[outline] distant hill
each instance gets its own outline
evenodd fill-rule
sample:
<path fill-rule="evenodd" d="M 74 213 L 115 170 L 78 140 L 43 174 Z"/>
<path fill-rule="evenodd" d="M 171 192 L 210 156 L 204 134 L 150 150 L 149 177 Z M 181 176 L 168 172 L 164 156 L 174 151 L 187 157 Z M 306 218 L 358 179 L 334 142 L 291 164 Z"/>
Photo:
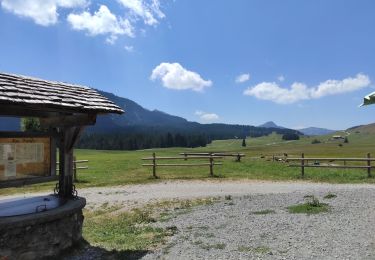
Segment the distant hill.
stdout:
<path fill-rule="evenodd" d="M 297 130 L 301 132 L 305 135 L 314 136 L 325 135 L 333 133 L 337 131 L 338 130 L 332 130 L 323 128 L 313 127 L 309 127 L 307 128 L 299 129 Z"/>
<path fill-rule="evenodd" d="M 157 132 L 186 133 L 195 133 L 206 134 L 212 139 L 226 139 L 247 136 L 259 136 L 266 135 L 275 131 L 280 134 L 289 133 L 294 133 L 297 131 L 279 127 L 260 127 L 241 125 L 220 124 L 216 123 L 212 124 L 202 124 L 195 122 L 191 122 L 181 117 L 172 115 L 156 110 L 147 110 L 135 102 L 129 99 L 117 96 L 111 93 L 98 90 L 97 91 L 101 94 L 111 100 L 125 110 L 124 115 L 108 115 L 99 117 L 97 121 L 96 125 L 88 128 L 90 132 L 120 132 L 125 130 L 133 132 L 142 131 L 149 131 L 150 128 Z"/>
<path fill-rule="evenodd" d="M 245 125 L 215 124 L 202 124 L 195 122 L 191 122 L 181 117 L 172 115 L 156 110 L 149 110 L 144 108 L 132 100 L 114 95 L 114 94 L 97 90 L 101 94 L 109 99 L 124 109 L 125 113 L 121 115 L 108 114 L 108 115 L 99 116 L 95 125 L 87 128 L 78 145 L 80 148 L 103 149 L 145 149 L 153 147 L 169 147 L 176 146 L 187 147 L 204 146 L 214 140 L 220 140 L 238 138 L 243 138 L 247 136 L 256 137 L 267 135 L 275 132 L 279 134 L 303 134 L 295 130 L 278 127 L 274 127 L 274 124 L 269 124 L 268 127 L 260 127 Z M 0 131 L 15 131 L 19 130 L 19 119 L 5 118 L 0 118 Z"/>
<path fill-rule="evenodd" d="M 370 134 L 375 134 L 375 123 L 373 123 L 366 125 L 362 125 L 354 127 L 348 128 L 347 131 L 352 132 L 356 132 Z"/>
<path fill-rule="evenodd" d="M 274 128 L 285 129 L 285 127 L 280 126 L 276 125 L 273 121 L 269 121 L 263 124 L 258 126 L 258 127 L 269 128 Z"/>
<path fill-rule="evenodd" d="M 155 127 L 168 126 L 175 126 L 187 124 L 189 122 L 185 119 L 177 116 L 170 115 L 166 113 L 156 110 L 151 111 L 144 108 L 132 100 L 114 95 L 114 94 L 98 90 L 97 91 L 101 94 L 106 97 L 125 110 L 125 113 L 121 115 L 116 115 L 112 114 L 104 116 L 99 116 L 97 122 L 95 126 L 89 128 L 89 131 L 100 132 L 104 132 L 121 130 L 121 128 L 131 126 L 151 126 Z"/>

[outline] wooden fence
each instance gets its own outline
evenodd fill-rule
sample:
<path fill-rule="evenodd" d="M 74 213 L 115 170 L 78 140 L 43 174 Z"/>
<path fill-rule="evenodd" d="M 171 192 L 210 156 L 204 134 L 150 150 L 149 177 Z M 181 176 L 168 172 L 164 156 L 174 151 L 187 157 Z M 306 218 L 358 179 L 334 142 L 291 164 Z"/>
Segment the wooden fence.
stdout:
<path fill-rule="evenodd" d="M 222 165 L 222 163 L 218 163 L 214 162 L 215 159 L 219 159 L 223 158 L 220 156 L 216 156 L 212 155 L 208 156 L 199 156 L 177 157 L 156 157 L 156 153 L 152 153 L 152 157 L 145 158 L 141 158 L 143 159 L 141 160 L 152 161 L 152 163 L 146 164 L 142 164 L 142 166 L 151 166 L 152 168 L 152 173 L 154 178 L 158 178 L 156 171 L 157 167 L 183 167 L 204 166 L 209 166 L 210 176 L 214 176 L 214 166 L 217 165 Z M 159 160 L 187 160 L 189 159 L 193 159 L 200 160 L 205 159 L 210 161 L 207 163 L 186 163 L 170 164 L 172 163 L 166 164 L 168 163 L 160 164 L 156 162 Z"/>
<path fill-rule="evenodd" d="M 243 157 L 246 155 L 242 153 L 233 153 L 215 152 L 211 152 L 193 153 L 183 152 L 185 153 L 180 153 L 180 155 L 183 155 L 186 160 L 192 156 L 212 156 L 229 157 L 233 157 L 237 158 L 235 160 L 236 162 L 240 162 L 242 157 Z"/>
<path fill-rule="evenodd" d="M 375 166 L 371 166 L 371 162 L 375 160 L 375 158 L 371 158 L 371 157 L 370 153 L 368 153 L 366 158 L 325 158 L 309 157 L 305 157 L 303 152 L 300 158 L 289 158 L 286 160 L 291 161 L 300 161 L 300 164 L 292 164 L 288 166 L 291 167 L 300 167 L 301 169 L 301 176 L 304 177 L 305 173 L 305 168 L 309 167 L 318 168 L 330 168 L 353 169 L 365 169 L 367 170 L 367 174 L 369 178 L 372 177 L 371 173 L 371 169 L 375 167 Z M 319 161 L 326 161 L 330 162 L 339 161 L 343 162 L 343 165 L 335 165 L 325 164 L 321 165 Z M 347 165 L 347 162 L 366 162 L 366 165 Z M 311 163 L 309 165 L 309 162 L 313 162 Z"/>
<path fill-rule="evenodd" d="M 73 162 L 73 175 L 74 181 L 77 181 L 78 179 L 77 174 L 77 170 L 82 170 L 89 169 L 88 164 L 89 161 L 87 160 L 76 160 L 76 158 L 74 155 Z M 58 168 L 59 162 L 57 162 L 57 165 L 56 170 L 59 171 L 59 166 Z M 79 166 L 80 164 L 84 164 L 82 163 L 87 163 L 87 165 Z"/>

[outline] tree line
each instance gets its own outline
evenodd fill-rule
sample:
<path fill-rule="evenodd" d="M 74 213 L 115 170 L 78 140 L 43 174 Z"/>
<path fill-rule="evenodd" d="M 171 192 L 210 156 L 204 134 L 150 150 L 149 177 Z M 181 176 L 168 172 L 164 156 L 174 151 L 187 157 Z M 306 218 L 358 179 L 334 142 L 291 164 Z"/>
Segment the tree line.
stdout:
<path fill-rule="evenodd" d="M 76 146 L 78 148 L 86 149 L 109 150 L 134 150 L 154 148 L 183 147 L 188 147 L 192 148 L 197 147 L 204 147 L 212 141 L 204 134 L 190 134 L 172 133 L 168 132 L 164 134 L 161 133 L 157 134 L 149 133 L 151 134 L 141 133 L 126 134 L 120 133 L 109 134 L 103 133 L 87 133 L 82 136 Z"/>

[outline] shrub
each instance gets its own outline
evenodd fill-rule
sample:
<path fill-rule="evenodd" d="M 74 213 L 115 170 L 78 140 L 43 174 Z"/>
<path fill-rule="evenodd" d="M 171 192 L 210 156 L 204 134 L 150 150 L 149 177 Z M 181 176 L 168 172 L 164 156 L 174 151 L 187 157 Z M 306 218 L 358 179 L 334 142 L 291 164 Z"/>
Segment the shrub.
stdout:
<path fill-rule="evenodd" d="M 299 140 L 300 138 L 298 134 L 294 133 L 287 133 L 289 134 L 284 134 L 282 137 L 283 140 Z"/>
<path fill-rule="evenodd" d="M 317 139 L 313 139 L 315 140 L 312 140 L 311 144 L 317 144 L 321 143 L 321 141 Z"/>

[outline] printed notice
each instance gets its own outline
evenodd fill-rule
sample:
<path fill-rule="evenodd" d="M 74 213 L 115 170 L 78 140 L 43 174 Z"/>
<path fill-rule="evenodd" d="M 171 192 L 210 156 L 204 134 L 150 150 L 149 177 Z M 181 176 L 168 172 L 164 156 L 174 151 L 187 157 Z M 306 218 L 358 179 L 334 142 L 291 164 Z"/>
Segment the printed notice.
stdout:
<path fill-rule="evenodd" d="M 14 177 L 16 176 L 16 172 L 17 166 L 16 162 L 14 160 L 12 161 L 8 161 L 5 163 L 4 176 L 7 177 Z"/>
<path fill-rule="evenodd" d="M 15 158 L 15 144 L 0 144 L 0 160 L 4 162 L 6 162 L 10 160 L 14 160 Z"/>
<path fill-rule="evenodd" d="M 17 144 L 16 145 L 16 157 L 17 163 L 36 163 L 43 162 L 44 158 L 44 144 L 42 143 L 19 143 Z"/>

